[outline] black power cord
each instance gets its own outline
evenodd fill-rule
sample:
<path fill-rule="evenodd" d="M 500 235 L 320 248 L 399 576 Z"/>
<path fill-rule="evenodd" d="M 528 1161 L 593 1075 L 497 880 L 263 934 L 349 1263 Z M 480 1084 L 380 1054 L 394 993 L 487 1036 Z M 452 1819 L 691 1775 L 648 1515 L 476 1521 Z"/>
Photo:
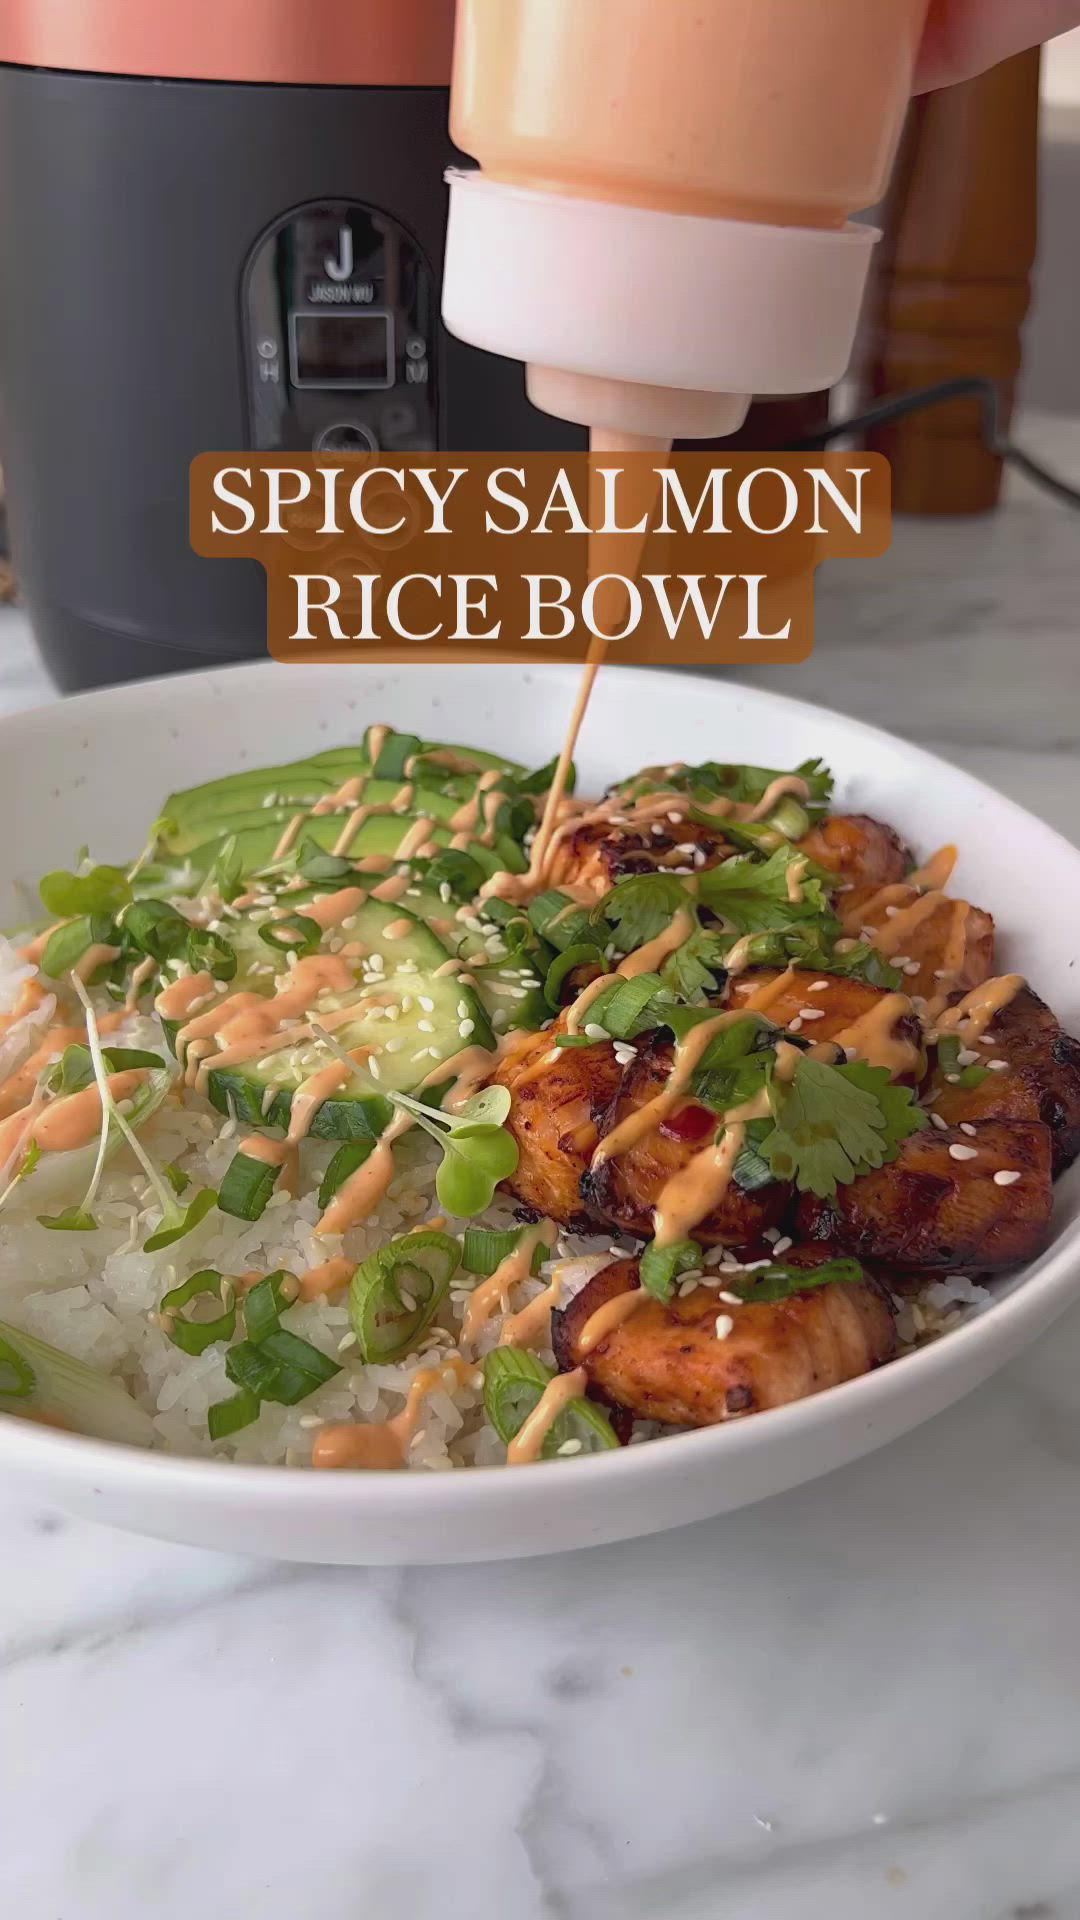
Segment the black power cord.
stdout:
<path fill-rule="evenodd" d="M 1080 509 L 1080 490 L 1048 471 L 1015 444 L 1001 431 L 1001 405 L 998 387 L 988 378 L 965 377 L 885 398 L 872 407 L 845 420 L 825 423 L 817 430 L 794 443 L 793 451 L 808 451 L 823 448 L 835 440 L 857 436 L 921 410 L 965 397 L 980 400 L 984 438 L 988 450 L 1065 504 Z"/>

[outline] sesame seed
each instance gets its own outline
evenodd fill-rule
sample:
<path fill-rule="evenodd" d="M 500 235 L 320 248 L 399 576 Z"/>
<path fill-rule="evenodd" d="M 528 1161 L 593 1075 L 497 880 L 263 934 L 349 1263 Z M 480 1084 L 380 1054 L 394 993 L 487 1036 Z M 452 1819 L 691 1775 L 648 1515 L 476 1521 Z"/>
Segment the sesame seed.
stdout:
<path fill-rule="evenodd" d="M 475 1030 L 475 1022 L 471 1019 L 464 1019 L 459 1022 L 458 1031 L 461 1038 L 466 1039 L 472 1035 Z"/>
<path fill-rule="evenodd" d="M 802 1018 L 797 1016 L 788 1023 L 788 1031 L 796 1034 L 801 1032 L 803 1023 Z"/>
<path fill-rule="evenodd" d="M 809 987 L 808 992 L 814 994 L 828 990 L 830 983 L 828 980 L 820 980 L 815 982 Z"/>
<path fill-rule="evenodd" d="M 740 1296 L 729 1291 L 721 1290 L 718 1294 L 718 1300 L 728 1305 L 741 1306 L 744 1304 Z"/>
<path fill-rule="evenodd" d="M 976 1127 L 968 1122 L 960 1122 L 960 1131 L 968 1136 L 975 1137 L 977 1132 Z"/>
<path fill-rule="evenodd" d="M 1002 1059 L 994 1059 L 987 1063 L 988 1070 L 992 1072 L 1002 1072 L 1008 1070 L 1009 1066 L 1009 1062 Z"/>
<path fill-rule="evenodd" d="M 774 1253 L 776 1257 L 780 1257 L 792 1247 L 793 1241 L 790 1236 L 785 1236 L 777 1241 L 774 1246 Z"/>
<path fill-rule="evenodd" d="M 420 996 L 418 1003 L 425 1013 L 432 1013 L 435 1009 L 435 1003 L 433 999 L 427 996 Z"/>
<path fill-rule="evenodd" d="M 922 963 L 916 960 L 911 960 L 904 966 L 903 971 L 906 976 L 913 977 L 920 973 Z"/>
<path fill-rule="evenodd" d="M 892 963 L 895 968 L 903 970 L 911 963 L 911 956 L 905 954 L 893 956 Z"/>
<path fill-rule="evenodd" d="M 799 1010 L 799 1017 L 801 1021 L 806 1022 L 816 1021 L 825 1017 L 825 1010 L 809 1007 L 804 1007 Z"/>
<path fill-rule="evenodd" d="M 1002 1170 L 994 1174 L 994 1184 L 1003 1187 L 1012 1186 L 1019 1182 L 1022 1177 L 1021 1171 L 1016 1170 Z"/>
<path fill-rule="evenodd" d="M 570 1438 L 557 1449 L 558 1456 L 565 1457 L 576 1455 L 582 1451 L 583 1441 L 579 1438 Z"/>
<path fill-rule="evenodd" d="M 977 1157 L 977 1149 L 955 1143 L 949 1147 L 949 1156 L 958 1161 L 967 1161 Z"/>
<path fill-rule="evenodd" d="M 378 1080 L 381 1078 L 381 1071 L 377 1057 L 370 1056 L 367 1062 L 367 1070 L 373 1079 Z"/>
<path fill-rule="evenodd" d="M 313 1430 L 321 1427 L 324 1423 L 321 1416 L 313 1414 L 309 1414 L 300 1417 L 298 1424 L 301 1429 L 308 1430 Z"/>
<path fill-rule="evenodd" d="M 584 1029 L 585 1036 L 592 1041 L 607 1041 L 610 1037 L 605 1029 L 596 1023 L 587 1023 Z"/>
<path fill-rule="evenodd" d="M 734 1328 L 734 1319 L 728 1314 L 722 1314 L 716 1317 L 715 1328 L 715 1335 L 718 1340 L 724 1340 L 730 1335 Z"/>
<path fill-rule="evenodd" d="M 669 811 L 666 816 L 669 823 L 674 824 L 680 824 L 685 816 L 677 811 Z"/>
<path fill-rule="evenodd" d="M 452 890 L 449 884 L 445 881 L 439 885 L 439 897 L 443 904 L 448 904 L 452 898 Z"/>
<path fill-rule="evenodd" d="M 977 1063 L 978 1059 L 978 1055 L 971 1049 L 961 1049 L 957 1055 L 957 1063 L 962 1067 L 968 1067 Z"/>
<path fill-rule="evenodd" d="M 934 1127 L 940 1130 L 948 1130 L 948 1123 L 940 1114 L 931 1112 L 930 1116 L 931 1122 Z"/>
<path fill-rule="evenodd" d="M 900 909 L 895 905 L 888 905 L 886 908 L 886 913 L 887 917 L 892 918 L 896 917 L 899 913 Z"/>
<path fill-rule="evenodd" d="M 459 1018 L 468 1018 L 470 1011 L 470 1007 L 467 1001 L 463 1000 L 458 1002 L 456 1010 Z"/>
<path fill-rule="evenodd" d="M 434 1024 L 428 1020 L 424 1019 L 417 1022 L 417 1031 L 427 1034 L 431 1034 L 435 1032 Z"/>

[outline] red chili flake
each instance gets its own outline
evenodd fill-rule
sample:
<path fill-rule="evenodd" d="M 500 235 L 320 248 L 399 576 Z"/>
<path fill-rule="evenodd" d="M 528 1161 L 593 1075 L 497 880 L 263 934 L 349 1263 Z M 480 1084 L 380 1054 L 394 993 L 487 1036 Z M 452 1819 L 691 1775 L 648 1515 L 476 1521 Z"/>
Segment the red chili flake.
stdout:
<path fill-rule="evenodd" d="M 716 1115 L 702 1106 L 693 1104 L 687 1106 L 664 1121 L 660 1129 L 661 1134 L 668 1138 L 690 1143 L 702 1141 L 717 1130 L 719 1123 Z"/>

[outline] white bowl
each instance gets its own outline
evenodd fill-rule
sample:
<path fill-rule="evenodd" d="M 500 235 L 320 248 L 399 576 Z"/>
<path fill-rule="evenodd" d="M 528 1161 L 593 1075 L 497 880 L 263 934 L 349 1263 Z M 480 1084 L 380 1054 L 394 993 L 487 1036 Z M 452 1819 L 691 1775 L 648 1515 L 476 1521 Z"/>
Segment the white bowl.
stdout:
<path fill-rule="evenodd" d="M 741 1423 L 559 1465 L 440 1474 L 312 1473 L 174 1458 L 83 1440 L 0 1415 L 0 1464 L 5 1474 L 69 1511 L 172 1540 L 291 1560 L 351 1564 L 452 1562 L 537 1554 L 634 1537 L 735 1509 L 825 1473 L 908 1431 L 977 1386 L 1050 1324 L 1075 1297 L 1080 1260 L 1080 1167 L 1058 1184 L 1054 1244 L 1023 1273 L 995 1284 L 996 1303 L 938 1343 L 853 1383 Z M 89 842 L 100 859 L 131 857 L 167 790 L 249 764 L 276 762 L 355 738 L 378 719 L 427 737 L 484 745 L 539 765 L 557 749 L 578 676 L 566 668 L 300 668 L 267 664 L 141 684 L 76 699 L 0 722 L 0 815 L 8 824 L 9 872 L 0 925 L 18 918 L 15 882 L 30 882 Z M 835 714 L 720 680 L 619 669 L 602 675 L 579 753 L 582 791 L 592 791 L 641 764 L 714 757 L 782 767 L 821 754 L 836 772 L 840 802 L 892 820 L 923 854 L 952 839 L 963 847 L 956 886 L 997 916 L 1004 956 L 1075 1029 L 1080 1005 L 1080 853 L 1043 824 L 974 779 L 896 738 Z"/>

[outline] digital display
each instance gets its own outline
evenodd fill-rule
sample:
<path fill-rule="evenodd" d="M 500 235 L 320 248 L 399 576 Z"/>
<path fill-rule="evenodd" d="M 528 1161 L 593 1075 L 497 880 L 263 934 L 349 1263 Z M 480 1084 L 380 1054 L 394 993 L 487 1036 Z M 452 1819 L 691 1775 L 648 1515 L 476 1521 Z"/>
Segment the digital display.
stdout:
<path fill-rule="evenodd" d="M 290 318 L 294 385 L 361 389 L 388 388 L 394 384 L 394 359 L 391 315 L 384 313 L 331 312 L 326 314 L 294 312 Z"/>

